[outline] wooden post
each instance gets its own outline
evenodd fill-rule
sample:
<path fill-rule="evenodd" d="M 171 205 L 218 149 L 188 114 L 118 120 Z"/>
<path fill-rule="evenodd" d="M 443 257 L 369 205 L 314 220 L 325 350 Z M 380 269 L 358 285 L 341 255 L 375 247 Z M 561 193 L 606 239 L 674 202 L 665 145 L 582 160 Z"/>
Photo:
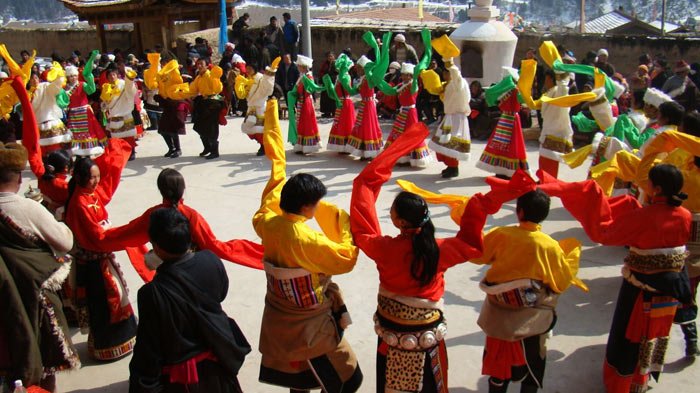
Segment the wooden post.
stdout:
<path fill-rule="evenodd" d="M 164 50 L 169 50 L 170 48 L 170 44 L 168 34 L 169 22 L 169 18 L 166 14 L 163 18 L 161 26 L 161 33 L 162 45 Z"/>
<path fill-rule="evenodd" d="M 133 23 L 134 28 L 132 34 L 133 34 L 132 39 L 132 44 L 139 56 L 140 57 L 144 50 L 144 46 L 141 28 L 141 24 L 137 22 Z"/>
<path fill-rule="evenodd" d="M 103 25 L 99 19 L 98 18 L 95 22 L 96 31 L 100 50 L 101 53 L 107 53 L 106 37 Z"/>
<path fill-rule="evenodd" d="M 585 33 L 586 31 L 585 25 L 586 21 L 585 14 L 585 0 L 581 0 L 580 20 L 580 33 Z"/>

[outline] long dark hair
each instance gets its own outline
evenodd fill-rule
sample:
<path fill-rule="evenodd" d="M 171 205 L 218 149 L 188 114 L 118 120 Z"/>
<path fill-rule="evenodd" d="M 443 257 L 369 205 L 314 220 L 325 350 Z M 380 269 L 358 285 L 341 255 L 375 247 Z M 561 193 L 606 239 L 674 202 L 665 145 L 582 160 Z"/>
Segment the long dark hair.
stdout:
<path fill-rule="evenodd" d="M 185 188 L 185 182 L 184 178 L 176 169 L 166 168 L 162 170 L 157 179 L 157 186 L 163 198 L 173 204 L 173 207 L 177 207 L 184 194 Z"/>
<path fill-rule="evenodd" d="M 414 232 L 412 241 L 413 257 L 411 264 L 411 276 L 418 281 L 421 286 L 426 286 L 432 282 L 437 273 L 440 250 L 435 239 L 435 228 L 430 218 L 428 207 L 424 199 L 417 195 L 403 190 L 394 200 L 393 207 L 398 217 L 408 222 L 412 226 L 409 230 Z"/>
<path fill-rule="evenodd" d="M 681 191 L 684 183 L 683 175 L 675 166 L 667 164 L 663 164 L 653 167 L 649 172 L 649 178 L 652 184 L 661 188 L 661 193 L 667 200 L 667 204 L 674 206 L 680 206 L 685 199 L 687 199 L 687 195 Z"/>
<path fill-rule="evenodd" d="M 43 180 L 51 181 L 51 180 L 55 179 L 56 175 L 62 173 L 69 171 L 72 164 L 70 154 L 64 150 L 57 150 L 50 153 L 46 158 L 44 164 L 45 168 L 45 172 L 42 176 Z"/>
<path fill-rule="evenodd" d="M 96 164 L 88 157 L 80 157 L 74 162 L 73 174 L 68 184 L 68 196 L 65 207 L 65 212 L 67 213 L 69 205 L 74 193 L 77 186 L 86 186 L 90 178 L 90 170 Z"/>

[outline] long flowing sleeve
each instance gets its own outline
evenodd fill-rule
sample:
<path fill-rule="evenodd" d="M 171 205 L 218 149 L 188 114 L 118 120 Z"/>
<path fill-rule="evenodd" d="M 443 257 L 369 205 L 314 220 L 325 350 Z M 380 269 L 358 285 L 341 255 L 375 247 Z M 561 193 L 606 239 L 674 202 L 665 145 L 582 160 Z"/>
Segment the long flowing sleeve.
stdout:
<path fill-rule="evenodd" d="M 95 164 L 99 167 L 101 177 L 100 182 L 96 191 L 102 202 L 106 205 L 110 202 L 121 180 L 121 174 L 127 163 L 133 147 L 124 139 L 113 138 L 109 141 L 109 145 L 105 149 L 105 153 L 99 157 L 95 159 Z"/>
<path fill-rule="evenodd" d="M 90 95 L 96 92 L 96 87 L 93 74 L 93 67 L 95 59 L 99 52 L 97 50 L 93 50 L 90 55 L 88 60 L 84 66 L 83 73 L 83 77 L 85 81 L 84 84 L 84 90 L 87 95 Z"/>
<path fill-rule="evenodd" d="M 380 227 L 375 208 L 376 203 L 381 187 L 391 176 L 394 165 L 399 158 L 414 148 L 417 142 L 426 138 L 430 132 L 423 123 L 416 123 L 405 131 L 388 149 L 383 152 L 369 164 L 364 169 L 354 180 L 351 201 L 350 216 L 351 228 L 356 244 L 371 258 L 385 251 L 382 246 L 384 244 Z"/>
<path fill-rule="evenodd" d="M 276 100 L 270 100 L 266 108 L 264 124 L 263 142 L 266 155 L 270 160 L 272 165 L 270 178 L 262 194 L 260 207 L 253 217 L 253 226 L 259 236 L 261 236 L 261 225 L 272 216 L 283 214 L 279 206 L 280 201 L 281 191 L 286 181 L 286 159 L 284 146 L 279 125 L 278 113 Z"/>
<path fill-rule="evenodd" d="M 11 84 L 19 99 L 21 104 L 23 113 L 22 136 L 22 144 L 27 149 L 30 168 L 38 179 L 45 174 L 45 169 L 41 155 L 41 151 L 39 143 L 39 132 L 36 117 L 27 92 L 25 88 L 24 84 L 19 76 L 14 76 L 12 80 Z"/>

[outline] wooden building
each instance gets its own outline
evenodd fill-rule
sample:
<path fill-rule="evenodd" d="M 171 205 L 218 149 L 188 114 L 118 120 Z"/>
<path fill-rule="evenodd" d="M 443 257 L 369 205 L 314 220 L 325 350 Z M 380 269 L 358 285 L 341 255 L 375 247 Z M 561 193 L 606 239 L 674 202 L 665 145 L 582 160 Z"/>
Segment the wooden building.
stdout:
<path fill-rule="evenodd" d="M 219 26 L 219 0 L 59 0 L 82 20 L 87 21 L 96 28 L 100 50 L 104 51 L 108 49 L 105 34 L 105 26 L 128 23 L 133 24 L 132 45 L 134 51 L 140 52 L 147 48 L 151 48 L 158 44 L 166 48 L 173 48 L 178 35 L 191 31 L 202 30 Z M 233 4 L 233 0 L 227 0 L 228 4 Z M 226 13 L 232 15 L 230 9 Z"/>

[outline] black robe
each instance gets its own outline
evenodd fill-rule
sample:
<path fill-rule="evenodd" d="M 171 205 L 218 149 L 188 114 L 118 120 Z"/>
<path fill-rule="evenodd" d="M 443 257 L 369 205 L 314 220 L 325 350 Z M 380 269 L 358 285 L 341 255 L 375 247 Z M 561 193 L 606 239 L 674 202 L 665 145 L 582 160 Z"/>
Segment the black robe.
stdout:
<path fill-rule="evenodd" d="M 204 392 L 211 393 L 240 391 L 236 376 L 251 348 L 235 321 L 227 316 L 220 305 L 228 292 L 228 279 L 222 261 L 207 249 L 196 253 L 190 253 L 178 261 L 165 263 L 159 267 L 153 281 L 143 286 L 138 293 L 139 323 L 136 344 L 130 366 L 130 392 Z M 217 362 L 206 360 L 197 364 L 199 383 L 187 386 L 169 382 L 169 376 L 162 373 L 163 367 L 180 363 L 206 351 L 212 351 L 217 358 Z"/>

